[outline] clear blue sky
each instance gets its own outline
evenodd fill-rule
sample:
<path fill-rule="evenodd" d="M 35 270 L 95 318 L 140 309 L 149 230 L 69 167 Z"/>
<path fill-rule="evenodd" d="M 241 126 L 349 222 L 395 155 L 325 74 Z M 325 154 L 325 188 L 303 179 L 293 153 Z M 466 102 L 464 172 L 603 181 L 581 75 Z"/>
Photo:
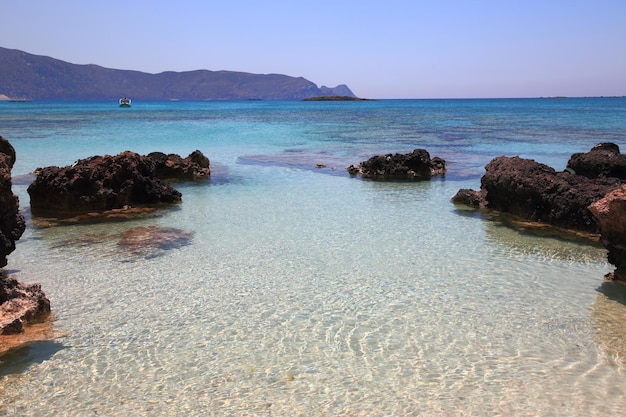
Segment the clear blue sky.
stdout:
<path fill-rule="evenodd" d="M 82 0 L 2 0 L 0 4 L 0 46 L 53 57 L 76 64 L 97 64 L 108 68 L 130 69 L 153 73 L 202 69 L 284 74 L 304 77 L 318 85 L 334 86 L 345 82 L 359 97 L 376 98 L 503 97 L 574 96 L 626 95 L 626 0 L 430 0 L 378 0 L 245 1 L 169 0 L 86 1 Z"/>

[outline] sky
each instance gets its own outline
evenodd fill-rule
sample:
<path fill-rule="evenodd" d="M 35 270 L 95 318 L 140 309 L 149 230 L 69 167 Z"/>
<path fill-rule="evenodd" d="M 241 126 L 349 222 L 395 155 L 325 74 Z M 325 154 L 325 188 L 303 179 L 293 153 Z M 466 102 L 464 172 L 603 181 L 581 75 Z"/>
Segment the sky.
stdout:
<path fill-rule="evenodd" d="M 367 98 L 460 98 L 590 96 L 626 96 L 626 0 L 377 0 L 267 0 L 263 1 L 151 0 L 111 0 L 96 2 L 81 0 L 0 0 L 0 46 L 55 58 L 75 64 L 94 64 L 109 68 L 136 70 L 151 73 L 202 69 L 240 71 L 261 74 L 276 73 L 305 78 L 320 86 L 348 85 L 357 96 Z"/>

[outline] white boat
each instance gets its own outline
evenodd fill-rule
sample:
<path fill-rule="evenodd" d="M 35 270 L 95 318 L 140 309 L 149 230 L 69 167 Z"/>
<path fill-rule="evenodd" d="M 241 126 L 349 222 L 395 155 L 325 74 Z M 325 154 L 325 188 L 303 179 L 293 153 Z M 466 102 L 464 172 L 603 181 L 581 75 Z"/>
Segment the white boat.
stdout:
<path fill-rule="evenodd" d="M 119 107 L 127 108 L 131 107 L 131 99 L 124 97 L 119 100 Z"/>

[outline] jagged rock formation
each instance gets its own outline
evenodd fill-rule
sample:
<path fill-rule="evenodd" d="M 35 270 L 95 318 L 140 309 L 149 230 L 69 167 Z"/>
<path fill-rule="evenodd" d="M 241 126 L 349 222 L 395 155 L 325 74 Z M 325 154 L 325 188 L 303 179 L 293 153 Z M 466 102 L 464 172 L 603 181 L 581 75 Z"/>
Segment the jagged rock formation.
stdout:
<path fill-rule="evenodd" d="M 626 180 L 626 155 L 621 154 L 618 145 L 611 143 L 602 143 L 595 146 L 587 153 L 577 153 L 573 154 L 567 164 L 567 168 L 570 172 L 593 179 L 598 178 L 617 178 L 621 180 Z"/>
<path fill-rule="evenodd" d="M 201 152 L 197 150 L 190 154 L 187 158 L 183 158 L 176 154 L 171 154 L 167 155 L 161 152 L 153 152 L 146 155 L 154 161 L 154 176 L 161 179 L 170 180 L 195 180 L 205 178 L 210 176 L 210 160 Z"/>
<path fill-rule="evenodd" d="M 491 209 L 510 214 L 529 221 L 545 223 L 557 226 L 591 233 L 598 232 L 598 227 L 589 210 L 588 206 L 619 186 L 619 181 L 614 179 L 592 179 L 567 172 L 556 172 L 553 168 L 535 161 L 516 157 L 502 157 L 494 158 L 485 168 L 487 173 L 481 178 L 481 191 L 461 190 L 453 197 L 452 202 Z"/>
<path fill-rule="evenodd" d="M 354 176 L 359 175 L 363 178 L 385 180 L 430 179 L 432 176 L 445 174 L 446 170 L 444 160 L 438 157 L 430 159 L 430 155 L 425 149 L 416 149 L 408 154 L 391 154 L 374 156 L 366 161 L 361 162 L 358 166 L 350 165 L 347 169 L 350 174 Z"/>
<path fill-rule="evenodd" d="M 117 100 L 121 97 L 130 97 L 136 102 L 140 100 L 247 100 L 251 99 L 272 100 L 299 100 L 309 97 L 327 95 L 338 95 L 355 96 L 346 85 L 340 85 L 334 88 L 324 87 L 318 88 L 314 83 L 302 77 L 294 77 L 278 74 L 254 74 L 241 72 L 200 70 L 183 72 L 168 71 L 157 74 L 152 74 L 136 71 L 110 69 L 94 65 L 76 65 L 48 57 L 29 54 L 18 50 L 0 48 L 0 95 L 15 99 L 48 100 Z"/>
<path fill-rule="evenodd" d="M 600 239 L 608 251 L 608 261 L 616 267 L 615 271 L 606 277 L 626 282 L 626 186 L 622 185 L 626 177 L 626 156 L 620 154 L 619 146 L 612 143 L 603 143 L 595 146 L 588 153 L 576 153 L 570 158 L 565 172 L 557 172 L 548 166 L 517 157 L 500 157 L 493 159 L 485 168 L 487 173 L 482 177 L 480 191 L 462 189 L 452 198 L 452 202 L 482 208 L 492 209 L 513 215 L 524 220 L 545 223 L 569 229 L 600 234 Z"/>
<path fill-rule="evenodd" d="M 11 144 L 4 138 L 0 135 L 0 268 L 7 265 L 7 255 L 15 250 L 15 241 L 19 240 L 25 229 L 25 222 L 24 218 L 19 212 L 19 199 L 12 191 L 11 171 L 16 158 L 15 150 Z"/>
<path fill-rule="evenodd" d="M 21 333 L 25 322 L 35 319 L 50 312 L 50 304 L 39 284 L 23 284 L 8 276 L 4 271 L 0 271 L 0 335 Z M 12 191 L 11 170 L 16 159 L 15 151 L 11 144 L 4 138 L 0 136 L 0 267 L 7 266 L 7 256 L 15 250 L 15 241 L 19 240 L 25 229 L 25 219 L 19 212 L 19 201 L 17 197 Z"/>
<path fill-rule="evenodd" d="M 31 211 L 34 216 L 60 218 L 69 217 L 88 212 L 104 212 L 136 205 L 144 206 L 162 203 L 176 203 L 181 201 L 181 194 L 161 179 L 178 179 L 185 180 L 205 178 L 210 175 L 209 160 L 199 151 L 194 152 L 185 159 L 175 154 L 167 155 L 158 152 L 145 156 L 133 152 L 127 151 L 114 156 L 95 156 L 77 161 L 74 165 L 60 168 L 55 166 L 39 169 L 35 181 L 27 188 L 31 201 Z"/>

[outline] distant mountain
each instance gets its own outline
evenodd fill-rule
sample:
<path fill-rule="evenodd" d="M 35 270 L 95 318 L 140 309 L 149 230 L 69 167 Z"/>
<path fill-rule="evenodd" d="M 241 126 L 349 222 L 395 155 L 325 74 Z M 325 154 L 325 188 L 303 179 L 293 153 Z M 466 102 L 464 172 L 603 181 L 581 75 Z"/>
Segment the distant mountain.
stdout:
<path fill-rule="evenodd" d="M 277 74 L 254 74 L 241 72 L 200 70 L 181 72 L 165 72 L 153 74 L 136 71 L 111 69 L 95 65 L 81 65 L 73 64 L 49 57 L 29 54 L 25 52 L 0 47 L 0 98 L 35 100 L 116 100 L 122 97 L 129 97 L 135 100 L 241 100 L 250 99 L 273 100 L 299 100 L 310 97 L 335 95 L 355 97 L 351 90 L 345 85 L 329 88 L 324 86 L 320 87 L 304 78 Z"/>

